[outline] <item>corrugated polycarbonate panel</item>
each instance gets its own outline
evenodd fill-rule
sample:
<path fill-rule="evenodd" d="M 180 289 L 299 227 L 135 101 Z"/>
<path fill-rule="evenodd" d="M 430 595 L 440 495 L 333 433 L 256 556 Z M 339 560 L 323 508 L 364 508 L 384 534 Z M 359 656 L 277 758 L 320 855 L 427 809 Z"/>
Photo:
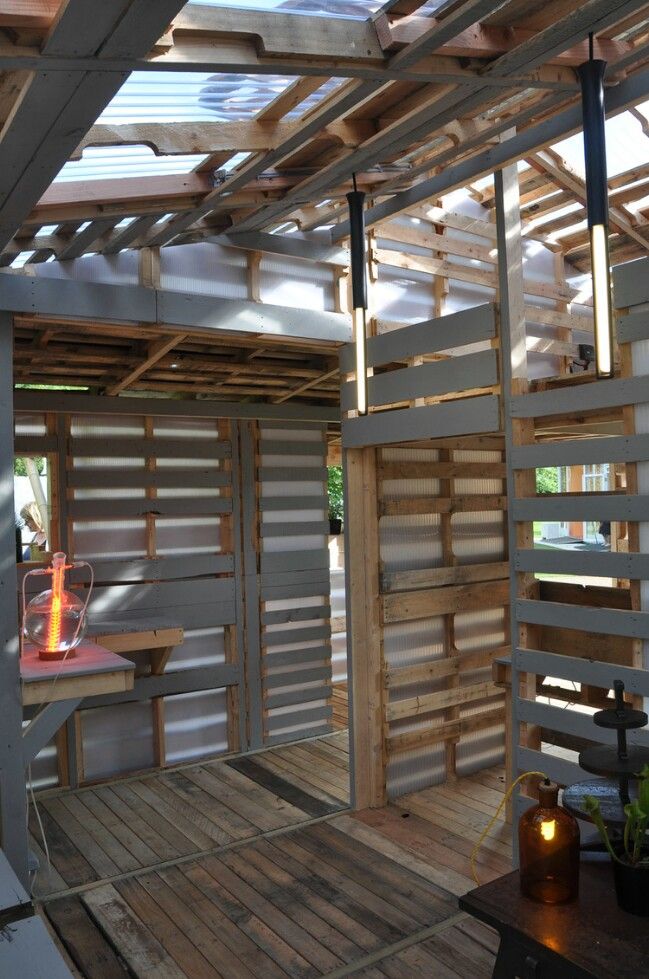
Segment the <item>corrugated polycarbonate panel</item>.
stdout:
<path fill-rule="evenodd" d="M 196 243 L 184 246 L 161 250 L 161 288 L 186 292 L 197 292 L 203 295 L 213 295 L 228 299 L 248 299 L 246 254 L 244 250 L 224 247 L 210 243 Z"/>
<path fill-rule="evenodd" d="M 147 146 L 132 146 L 85 147 L 81 160 L 67 161 L 59 172 L 53 182 L 57 183 L 130 178 L 179 174 L 186 174 L 196 169 L 208 158 L 204 155 L 194 154 L 172 155 L 157 155 Z"/>
<path fill-rule="evenodd" d="M 392 757 L 388 763 L 386 773 L 388 798 L 397 798 L 411 792 L 417 791 L 444 781 L 445 775 L 445 750 L 443 746 L 426 746 L 411 752 L 407 755 Z"/>
<path fill-rule="evenodd" d="M 166 757 L 167 763 L 175 764 L 210 755 L 226 752 L 228 748 L 227 721 L 227 694 L 225 690 L 214 690 L 168 696 L 164 698 Z"/>
<path fill-rule="evenodd" d="M 301 525 L 325 521 L 327 513 L 326 482 L 324 476 L 311 480 L 305 478 L 311 471 L 322 474 L 326 459 L 325 429 L 321 426 L 288 425 L 284 427 L 261 422 L 259 467 L 264 478 L 258 482 L 261 507 L 261 551 L 262 587 L 272 588 L 273 597 L 262 601 L 262 682 L 265 710 L 265 740 L 282 739 L 330 729 L 328 700 L 331 693 L 331 661 L 329 612 L 318 618 L 318 608 L 329 606 L 329 566 L 326 534 L 301 533 Z M 301 609 L 313 609 L 308 619 L 302 617 Z M 274 508 L 266 511 L 264 504 L 271 501 Z M 322 554 L 322 568 L 317 564 Z M 278 568 L 275 578 L 271 568 Z"/>
<path fill-rule="evenodd" d="M 150 768 L 154 765 L 152 711 L 150 702 L 124 704 L 90 709 L 81 711 L 81 722 L 85 779 L 90 780 L 108 777 L 119 773 Z"/>
<path fill-rule="evenodd" d="M 20 412 L 15 414 L 15 436 L 22 436 L 33 435 L 40 436 L 46 435 L 47 430 L 44 414 L 29 414 Z"/>
<path fill-rule="evenodd" d="M 261 300 L 270 304 L 330 311 L 334 311 L 334 276 L 332 267 L 286 258 L 275 258 L 264 256 L 260 266 L 260 288 Z"/>
<path fill-rule="evenodd" d="M 365 20 L 373 13 L 380 10 L 383 5 L 382 0 L 238 0 L 237 6 L 242 9 L 250 9 L 264 11 L 275 11 L 300 15 L 324 16 Z M 420 15 L 431 15 L 447 0 L 428 0 L 416 11 Z M 232 6 L 232 0 L 192 0 L 192 2 L 206 6 Z"/>

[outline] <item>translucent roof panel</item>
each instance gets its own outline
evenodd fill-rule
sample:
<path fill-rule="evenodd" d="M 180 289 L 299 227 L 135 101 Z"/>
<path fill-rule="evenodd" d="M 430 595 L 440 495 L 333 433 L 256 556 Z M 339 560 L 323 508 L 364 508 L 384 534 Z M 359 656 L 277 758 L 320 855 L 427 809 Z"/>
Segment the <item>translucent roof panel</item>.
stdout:
<path fill-rule="evenodd" d="M 628 170 L 647 163 L 649 159 L 649 139 L 644 135 L 640 122 L 627 111 L 606 120 L 607 163 L 608 177 L 613 177 Z M 581 132 L 557 143 L 553 147 L 582 178 L 585 174 L 583 137 Z M 649 102 L 645 102 L 638 107 L 645 116 L 649 117 Z"/>
<path fill-rule="evenodd" d="M 237 7 L 243 9 L 268 11 L 273 10 L 295 14 L 366 19 L 384 6 L 384 0 L 192 0 L 193 3 L 209 6 Z M 448 0 L 428 0 L 415 13 L 419 15 L 430 15 L 443 6 L 447 5 Z"/>
<path fill-rule="evenodd" d="M 185 174 L 192 171 L 207 158 L 203 155 L 155 156 L 152 150 L 145 146 L 119 146 L 115 147 L 89 147 L 85 149 L 81 160 L 67 162 L 56 177 L 55 182 L 169 175 L 174 174 Z"/>
<path fill-rule="evenodd" d="M 253 118 L 294 82 L 296 78 L 280 75 L 249 75 L 228 73 L 213 75 L 206 73 L 149 71 L 132 73 L 98 119 L 98 124 L 163 123 L 185 121 L 239 121 Z M 299 115 L 309 110 L 341 83 L 341 78 L 328 81 L 295 108 L 290 115 Z"/>

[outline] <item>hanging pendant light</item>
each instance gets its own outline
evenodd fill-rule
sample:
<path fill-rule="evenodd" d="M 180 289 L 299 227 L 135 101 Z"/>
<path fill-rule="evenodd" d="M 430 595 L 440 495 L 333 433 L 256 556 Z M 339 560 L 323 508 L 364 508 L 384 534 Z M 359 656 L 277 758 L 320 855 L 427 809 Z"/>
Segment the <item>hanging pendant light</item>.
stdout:
<path fill-rule="evenodd" d="M 607 65 L 605 61 L 593 58 L 593 34 L 589 34 L 589 60 L 578 68 L 581 85 L 587 202 L 587 211 L 591 256 L 596 362 L 597 377 L 604 378 L 613 376 L 613 322 L 608 235 L 608 194 L 605 129 L 604 94 L 604 77 Z"/>
<path fill-rule="evenodd" d="M 366 415 L 368 407 L 366 339 L 367 280 L 366 245 L 364 214 L 365 193 L 357 189 L 355 174 L 353 180 L 354 190 L 346 195 L 349 207 L 350 227 L 350 242 L 353 324 L 356 359 L 355 368 L 357 396 L 357 411 L 359 415 Z"/>

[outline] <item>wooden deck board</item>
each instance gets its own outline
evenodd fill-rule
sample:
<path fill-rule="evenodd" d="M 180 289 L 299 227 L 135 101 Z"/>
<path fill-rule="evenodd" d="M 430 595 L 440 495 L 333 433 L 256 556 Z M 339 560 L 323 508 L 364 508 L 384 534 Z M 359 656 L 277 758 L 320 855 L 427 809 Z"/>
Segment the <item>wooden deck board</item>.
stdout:
<path fill-rule="evenodd" d="M 76 790 L 58 790 L 43 793 L 38 803 L 53 863 L 49 869 L 39 846 L 41 835 L 33 808 L 30 815 L 30 829 L 41 864 L 36 880 L 35 895 L 43 898 L 75 888 L 255 838 L 259 835 L 340 811 L 348 806 L 348 740 L 346 731 L 300 745 L 299 762 L 282 767 L 282 757 L 292 751 L 290 745 L 239 758 L 201 762 L 138 777 L 131 776 Z M 323 770 L 336 786 L 327 797 L 312 782 L 309 767 L 314 771 Z M 272 767 L 263 763 L 266 754 L 273 757 Z"/>
<path fill-rule="evenodd" d="M 281 777 L 260 763 L 259 755 L 184 767 L 179 778 L 157 776 L 123 780 L 102 788 L 148 824 L 147 839 L 156 826 L 151 814 L 160 786 L 186 806 L 175 785 L 193 785 L 201 805 L 200 820 L 210 821 L 209 812 L 231 829 L 252 827 L 257 835 L 235 839 L 224 849 L 180 854 L 176 861 L 140 868 L 106 881 L 84 880 L 77 893 L 48 901 L 43 908 L 83 979 L 119 979 L 127 974 L 136 979 L 310 979 L 321 976 L 362 976 L 366 979 L 464 979 L 468 976 L 484 979 L 491 975 L 498 939 L 491 930 L 458 911 L 457 896 L 472 887 L 469 854 L 490 813 L 501 797 L 499 768 L 409 795 L 379 811 L 306 813 L 296 802 L 308 796 L 316 806 L 327 808 L 300 774 L 292 785 L 288 768 Z M 508 870 L 509 827 L 499 821 L 477 864 L 482 881 Z M 346 741 L 340 734 L 298 746 L 316 763 L 346 757 Z M 175 824 L 176 838 L 167 829 L 179 806 L 157 814 L 165 826 L 165 844 L 176 851 L 196 845 L 185 831 L 197 814 L 186 807 L 184 823 Z M 85 852 L 68 853 L 72 839 L 58 847 L 70 863 L 65 869 L 76 879 L 86 878 L 97 854 L 84 838 Z M 47 818 L 65 832 L 55 820 L 71 810 L 50 805 Z M 281 756 L 289 748 L 275 748 L 272 754 Z M 157 788 L 142 789 L 153 778 Z M 294 749 L 289 756 L 304 761 Z"/>

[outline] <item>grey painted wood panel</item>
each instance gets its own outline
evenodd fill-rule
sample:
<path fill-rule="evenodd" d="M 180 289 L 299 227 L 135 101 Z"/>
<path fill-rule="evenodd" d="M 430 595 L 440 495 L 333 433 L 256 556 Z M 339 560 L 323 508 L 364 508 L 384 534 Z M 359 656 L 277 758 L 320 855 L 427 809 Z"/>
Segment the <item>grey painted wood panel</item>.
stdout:
<path fill-rule="evenodd" d="M 519 649 L 514 653 L 520 671 L 555 677 L 569 681 L 580 682 L 612 690 L 614 681 L 617 677 L 623 681 L 627 692 L 649 697 L 649 671 L 591 660 L 534 650 Z"/>
<path fill-rule="evenodd" d="M 434 405 L 374 413 L 365 417 L 342 420 L 343 447 L 350 448 L 378 445 L 385 445 L 434 437 L 438 438 L 498 431 L 500 426 L 498 398 L 494 394 Z"/>
<path fill-rule="evenodd" d="M 627 496 L 620 494 L 601 495 L 592 493 L 578 496 L 552 496 L 514 500 L 511 509 L 515 521 L 590 520 L 598 521 L 607 520 L 629 521 L 646 520 L 649 513 L 649 496 Z"/>
<path fill-rule="evenodd" d="M 284 537 L 305 536 L 321 536 L 329 534 L 329 522 L 324 520 L 315 522 L 305 521 L 296 521 L 289 524 L 285 524 L 262 522 L 260 529 L 260 536 L 263 538 Z"/>
<path fill-rule="evenodd" d="M 221 689 L 224 687 L 237 684 L 239 680 L 236 667 L 228 664 L 180 670 L 169 670 L 163 675 L 151 675 L 135 678 L 133 689 L 129 691 L 86 698 L 81 705 L 81 709 L 148 700 L 153 697 Z"/>
<path fill-rule="evenodd" d="M 496 330 L 495 307 L 494 303 L 487 303 L 475 307 L 408 326 L 368 339 L 367 348 L 367 367 L 374 367 L 398 361 L 404 361 L 410 357 L 433 353 L 493 338 Z M 341 372 L 353 372 L 355 368 L 355 349 L 352 344 L 341 349 L 340 358 Z"/>
<path fill-rule="evenodd" d="M 112 457 L 129 458 L 149 457 L 191 459 L 208 459 L 217 460 L 231 458 L 231 444 L 227 441 L 208 438 L 196 439 L 145 437 L 110 437 L 101 438 L 91 437 L 74 437 L 69 440 L 69 453 L 77 457 L 91 457 L 108 458 Z M 153 408 L 149 407 L 148 414 L 153 413 Z"/>
<path fill-rule="evenodd" d="M 329 570 L 329 553 L 328 548 L 294 551 L 264 553 L 260 554 L 260 569 L 262 574 L 303 570 Z"/>
<path fill-rule="evenodd" d="M 542 771 L 552 780 L 561 785 L 569 785 L 584 778 L 584 771 L 576 764 L 546 752 L 541 752 L 519 747 L 516 753 L 519 771 Z"/>
<path fill-rule="evenodd" d="M 568 574 L 581 574 L 589 576 L 599 576 L 628 579 L 642 579 L 649 580 L 649 555 L 643 554 L 618 552 L 576 551 L 557 550 L 529 549 L 516 551 L 514 557 L 514 566 L 517 571 Z"/>
<path fill-rule="evenodd" d="M 319 510 L 323 511 L 327 510 L 327 502 L 322 494 L 309 495 L 293 496 L 279 497 L 281 496 L 264 496 L 259 499 L 259 510 L 272 512 L 295 510 Z"/>
<path fill-rule="evenodd" d="M 317 666 L 275 675 L 266 676 L 264 683 L 265 689 L 269 691 L 274 689 L 292 685 L 311 683 L 320 680 L 329 680 L 327 686 L 328 692 L 325 696 L 330 696 L 331 678 L 331 669 L 329 665 Z M 302 693 L 303 702 L 305 694 L 311 694 L 311 689 Z M 277 706 L 269 704 L 267 697 L 266 702 L 266 707 Z"/>
<path fill-rule="evenodd" d="M 338 408 L 324 405 L 307 405 L 288 402 L 279 405 L 259 402 L 216 402 L 191 400 L 132 398 L 107 398 L 93 395 L 57 391 L 29 390 L 20 390 L 14 393 L 16 410 L 27 411 L 45 411 L 81 414 L 150 415 L 155 404 L 155 414 L 159 417 L 231 418 L 263 419 L 266 426 L 273 421 L 278 428 L 286 427 L 286 423 L 300 418 L 301 427 L 309 427 L 309 421 L 326 423 L 340 421 L 340 412 Z"/>
<path fill-rule="evenodd" d="M 536 468 L 540 467 L 640 461 L 649 459 L 649 435 L 637 435 L 574 439 L 554 443 L 549 442 L 513 447 L 511 454 L 511 462 L 514 469 Z"/>
<path fill-rule="evenodd" d="M 310 707 L 299 710 L 278 714 L 271 714 L 267 720 L 267 724 L 269 732 L 273 732 L 287 727 L 291 727 L 299 725 L 309 725 L 321 720 L 329 720 L 332 716 L 333 711 L 331 705 L 326 706 Z M 295 731 L 291 735 L 291 740 L 295 739 Z"/>
<path fill-rule="evenodd" d="M 68 472 L 68 485 L 73 488 L 103 488 L 107 489 L 122 488 L 216 488 L 230 485 L 231 475 L 229 470 L 212 467 L 203 469 L 191 467 L 180 467 L 172 469 L 158 469 L 151 471 L 144 469 L 108 469 L 102 466 L 101 469 L 94 467 L 86 469 L 74 469 Z"/>
<path fill-rule="evenodd" d="M 534 624 L 606 634 L 636 638 L 649 638 L 649 612 L 632 611 L 566 604 L 554 602 L 519 599 L 516 603 L 516 613 L 519 621 Z"/>
<path fill-rule="evenodd" d="M 595 727 L 590 714 L 527 700 L 519 700 L 516 707 L 518 718 L 521 722 L 533 724 L 549 728 L 555 731 L 604 744 L 617 745 L 616 731 Z M 629 743 L 649 747 L 649 733 L 645 731 L 629 731 L 627 737 Z"/>
<path fill-rule="evenodd" d="M 309 482 L 314 481 L 327 481 L 327 470 L 326 466 L 291 467 L 285 466 L 260 466 L 258 473 L 258 478 L 260 482 L 270 481 L 286 483 L 286 482 L 303 481 Z"/>
<path fill-rule="evenodd" d="M 222 330 L 263 335 L 283 336 L 308 339 L 349 342 L 352 335 L 350 318 L 342 314 L 239 300 L 164 290 L 157 292 L 157 309 L 158 321 L 170 325 L 188 326 L 207 332 Z"/>
<path fill-rule="evenodd" d="M 316 688 L 306 689 L 300 689 L 265 695 L 265 705 L 266 709 L 271 710 L 281 707 L 296 705 L 302 705 L 310 701 L 325 700 L 331 696 L 331 683 Z M 288 674 L 286 678 L 290 681 L 292 674 Z"/>
<path fill-rule="evenodd" d="M 270 611 L 266 610 L 261 612 L 261 621 L 263 625 L 278 624 L 290 622 L 306 621 L 329 618 L 331 612 L 331 608 L 329 604 L 319 604 L 306 607 L 299 607 Z"/>
<path fill-rule="evenodd" d="M 308 441 L 299 441 L 276 439 L 262 437 L 259 441 L 259 451 L 261 455 L 278 455 L 301 456 L 310 456 L 319 459 L 326 458 L 326 445 L 321 441 L 316 442 Z M 264 423 L 264 428 L 268 428 L 268 423 Z"/>
<path fill-rule="evenodd" d="M 498 367 L 496 350 L 488 350 L 384 373 L 370 378 L 368 382 L 368 399 L 370 406 L 386 405 L 415 399 L 492 386 L 498 383 Z M 341 409 L 348 412 L 356 406 L 356 382 L 344 382 L 341 388 Z"/>
<path fill-rule="evenodd" d="M 525 418 L 544 417 L 572 412 L 578 412 L 643 403 L 649 401 L 649 377 L 634 377 L 609 379 L 557 389 L 532 393 L 512 398 L 511 412 L 514 418 Z"/>
<path fill-rule="evenodd" d="M 148 514 L 160 516 L 183 516 L 228 514 L 232 511 L 232 499 L 224 497 L 198 497 L 175 498 L 133 499 L 70 500 L 68 506 L 69 516 L 75 519 L 116 519 L 122 517 L 142 517 Z"/>
<path fill-rule="evenodd" d="M 617 308 L 623 308 L 649 302 L 649 260 L 644 258 L 619 265 L 613 269 L 614 299 Z"/>
<path fill-rule="evenodd" d="M 40 917 L 33 916 L 13 923 L 7 927 L 7 938 L 0 944 L 0 965 L 3 976 L 30 979 L 72 979 L 72 975 L 60 954 Z"/>
<path fill-rule="evenodd" d="M 111 561 L 97 560 L 92 562 L 96 583 L 109 582 L 132 582 L 155 581 L 174 579 L 185 579 L 201 576 L 227 573 L 234 571 L 234 557 L 230 554 L 194 554 L 183 558 L 168 557 L 135 559 L 122 561 L 118 560 Z M 88 575 L 86 569 L 70 572 L 70 580 L 74 582 L 86 582 Z"/>
<path fill-rule="evenodd" d="M 273 668 L 281 666 L 290 666 L 318 662 L 328 662 L 330 671 L 331 648 L 329 644 L 324 645 L 309 647 L 291 650 L 275 651 L 269 649 L 266 656 L 266 662 L 269 668 Z M 286 673 L 281 675 L 285 677 Z"/>
<path fill-rule="evenodd" d="M 262 646 L 267 647 L 303 643 L 319 640 L 329 639 L 331 634 L 330 629 L 330 625 L 328 622 L 321 625 L 289 630 L 265 631 L 262 634 Z"/>
<path fill-rule="evenodd" d="M 644 340 L 649 338 L 649 312 L 645 311 L 637 311 L 619 317 L 617 321 L 617 338 L 619 343 L 624 343 Z"/>

